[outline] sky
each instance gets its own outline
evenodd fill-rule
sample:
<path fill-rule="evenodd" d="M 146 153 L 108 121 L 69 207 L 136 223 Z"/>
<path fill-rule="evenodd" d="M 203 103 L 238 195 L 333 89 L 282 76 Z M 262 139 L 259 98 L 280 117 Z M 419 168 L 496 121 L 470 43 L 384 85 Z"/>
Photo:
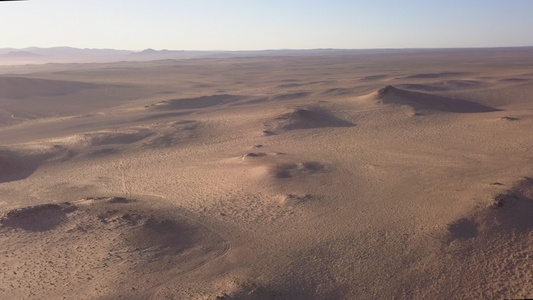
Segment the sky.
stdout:
<path fill-rule="evenodd" d="M 0 1 L 0 48 L 11 48 L 68 46 L 83 48 L 107 48 L 131 50 L 154 49 L 191 50 L 240 50 L 333 48 L 342 49 L 486 47 L 533 46 L 533 0 L 366 0 L 187 0 L 28 0 L 8 2 Z"/>

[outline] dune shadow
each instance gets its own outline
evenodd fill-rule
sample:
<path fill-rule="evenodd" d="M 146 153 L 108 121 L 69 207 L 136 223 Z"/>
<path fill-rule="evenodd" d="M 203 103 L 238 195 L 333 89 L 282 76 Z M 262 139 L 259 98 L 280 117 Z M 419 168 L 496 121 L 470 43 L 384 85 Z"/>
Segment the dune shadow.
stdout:
<path fill-rule="evenodd" d="M 190 114 L 187 112 L 173 112 L 171 113 L 161 113 L 149 115 L 145 117 L 140 118 L 135 121 L 140 122 L 146 122 L 151 121 L 149 122 L 162 121 L 160 120 L 175 118 L 181 116 Z"/>
<path fill-rule="evenodd" d="M 477 225 L 472 220 L 465 218 L 456 221 L 448 225 L 448 230 L 451 235 L 453 239 L 465 239 L 477 237 L 479 233 Z"/>
<path fill-rule="evenodd" d="M 289 131 L 299 129 L 326 128 L 329 127 L 355 127 L 354 123 L 339 118 L 328 111 L 319 107 L 310 107 L 306 108 L 302 107 L 298 107 L 288 112 L 281 115 L 268 122 L 264 122 L 265 129 L 270 133 L 277 133 L 285 131 Z"/>
<path fill-rule="evenodd" d="M 524 233 L 530 233 L 533 229 L 533 178 L 525 177 L 513 187 L 507 191 L 499 194 L 494 197 L 491 207 L 492 209 L 485 216 L 486 222 L 491 222 L 488 224 L 498 224 L 498 226 L 489 227 L 493 230 L 509 232 L 513 232 L 517 234 Z"/>
<path fill-rule="evenodd" d="M 428 110 L 457 113 L 479 113 L 500 111 L 500 109 L 487 106 L 466 100 L 450 98 L 430 94 L 400 89 L 392 86 L 388 86 L 378 91 L 377 96 L 384 104 L 391 104 L 408 105 L 412 107 L 416 110 Z"/>
<path fill-rule="evenodd" d="M 434 82 L 429 83 L 419 84 L 402 84 L 397 86 L 401 88 L 409 90 L 415 90 L 425 92 L 433 92 L 454 90 L 461 89 L 473 88 L 477 88 L 481 86 L 481 82 L 472 80 L 448 80 L 444 81 Z"/>
<path fill-rule="evenodd" d="M 445 77 L 463 75 L 468 73 L 460 72 L 440 72 L 438 73 L 422 73 L 410 75 L 409 75 L 404 78 L 415 79 L 429 79 L 440 78 Z"/>
<path fill-rule="evenodd" d="M 30 275 L 29 280 L 38 276 L 31 272 L 37 266 L 50 263 L 75 266 L 100 266 L 98 276 L 113 289 L 105 299 L 138 299 L 140 295 L 150 294 L 131 290 L 131 285 L 124 286 L 119 283 L 125 281 L 135 284 L 142 280 L 151 281 L 155 276 L 160 284 L 166 284 L 170 278 L 190 272 L 227 252 L 231 245 L 220 235 L 192 217 L 183 215 L 180 210 L 157 202 L 159 198 L 147 198 L 141 199 L 119 196 L 103 197 L 99 196 L 58 203 L 51 203 L 14 209 L 4 212 L 0 216 L 0 234 L 5 242 L 18 244 L 22 254 L 21 258 L 29 259 L 29 263 L 16 270 Z M 134 277 L 116 276 L 116 270 L 133 273 Z M 69 280 L 66 273 L 62 280 Z"/>
<path fill-rule="evenodd" d="M 360 79 L 362 81 L 371 81 L 384 79 L 388 77 L 388 75 L 381 74 L 379 75 L 375 75 L 365 76 Z"/>
<path fill-rule="evenodd" d="M 291 88 L 303 86 L 305 84 L 297 83 L 290 83 L 286 84 L 282 84 L 275 86 L 278 88 Z"/>
<path fill-rule="evenodd" d="M 152 107 L 152 109 L 159 110 L 168 110 L 191 109 L 198 109 L 211 107 L 221 105 L 232 103 L 243 99 L 243 96 L 224 94 L 219 94 L 217 95 L 203 96 L 199 97 L 191 98 L 174 99 L 163 101 L 156 105 Z"/>
<path fill-rule="evenodd" d="M 52 230 L 63 222 L 66 218 L 66 214 L 61 206 L 54 204 L 43 204 L 45 205 L 40 205 L 17 209 L 7 212 L 0 222 L 4 227 L 19 228 L 27 231 L 36 232 L 40 232 Z"/>
<path fill-rule="evenodd" d="M 81 82 L 58 80 L 42 79 L 6 76 L 0 76 L 0 97 L 12 99 L 24 99 L 39 96 L 62 96 L 72 94 L 87 89 L 91 89 L 99 87 L 99 85 Z"/>
<path fill-rule="evenodd" d="M 297 92 L 293 93 L 281 94 L 274 97 L 272 98 L 275 100 L 281 101 L 290 100 L 302 98 L 309 96 L 311 94 L 308 92 Z"/>
<path fill-rule="evenodd" d="M 350 89 L 344 88 L 331 88 L 329 89 L 328 89 L 321 93 L 324 95 L 335 96 L 337 96 L 346 95 L 351 93 L 352 92 Z"/>
<path fill-rule="evenodd" d="M 135 143 L 142 140 L 154 135 L 154 132 L 147 130 L 137 130 L 133 132 L 98 132 L 85 135 L 89 138 L 91 146 L 97 146 L 119 144 L 130 144 Z"/>
<path fill-rule="evenodd" d="M 311 161 L 300 163 L 286 163 L 275 165 L 272 169 L 272 173 L 274 178 L 281 179 L 285 179 L 302 176 L 324 171 L 325 169 L 325 165 L 319 162 Z"/>
<path fill-rule="evenodd" d="M 529 235 L 533 230 L 533 178 L 526 177 L 521 180 L 511 188 L 494 196 L 491 203 L 487 208 L 474 212 L 469 216 L 448 224 L 448 232 L 452 239 L 469 239 L 481 236 L 485 238 L 494 238 L 500 236 L 513 235 Z"/>
<path fill-rule="evenodd" d="M 0 150 L 0 183 L 22 180 L 27 178 L 30 176 L 39 168 L 43 161 L 52 156 L 52 153 L 48 153 L 36 155 L 27 155 L 16 152 L 18 151 L 4 150 Z"/>
<path fill-rule="evenodd" d="M 185 250 L 192 247 L 196 244 L 195 238 L 198 234 L 193 227 L 188 226 L 172 219 L 153 217 L 149 217 L 141 221 L 142 225 L 133 227 L 127 235 L 127 240 L 130 246 L 141 251 L 152 248 L 150 258 L 152 260 L 159 258 L 157 257 L 179 254 Z"/>

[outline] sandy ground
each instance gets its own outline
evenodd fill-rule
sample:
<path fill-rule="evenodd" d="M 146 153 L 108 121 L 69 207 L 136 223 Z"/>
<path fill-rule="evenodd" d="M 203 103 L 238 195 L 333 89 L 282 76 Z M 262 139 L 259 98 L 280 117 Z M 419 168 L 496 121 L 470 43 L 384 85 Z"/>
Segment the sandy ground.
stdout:
<path fill-rule="evenodd" d="M 0 299 L 489 299 L 532 298 L 533 288 L 533 50 L 509 49 L 500 52 L 471 50 L 420 53 L 340 55 L 305 57 L 259 57 L 94 64 L 57 64 L 0 67 Z"/>

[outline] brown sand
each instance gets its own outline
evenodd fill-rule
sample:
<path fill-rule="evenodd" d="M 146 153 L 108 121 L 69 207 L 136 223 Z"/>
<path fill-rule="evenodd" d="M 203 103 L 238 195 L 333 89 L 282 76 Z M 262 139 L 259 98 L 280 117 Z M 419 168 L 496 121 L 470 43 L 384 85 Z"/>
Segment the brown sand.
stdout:
<path fill-rule="evenodd" d="M 0 67 L 0 299 L 500 299 L 533 297 L 533 49 L 505 49 L 498 53 L 478 50 L 392 54 L 364 54 L 297 57 L 261 57 L 94 64 Z"/>

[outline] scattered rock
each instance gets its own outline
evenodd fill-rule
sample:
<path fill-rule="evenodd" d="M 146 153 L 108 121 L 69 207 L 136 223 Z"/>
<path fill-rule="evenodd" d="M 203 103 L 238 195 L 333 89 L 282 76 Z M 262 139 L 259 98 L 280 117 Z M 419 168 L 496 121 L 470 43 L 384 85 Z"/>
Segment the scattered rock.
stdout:
<path fill-rule="evenodd" d="M 513 116 L 505 116 L 501 118 L 502 120 L 509 121 L 516 121 L 520 120 L 520 118 Z"/>
<path fill-rule="evenodd" d="M 113 197 L 107 201 L 110 203 L 128 203 L 133 201 L 123 197 Z"/>
<path fill-rule="evenodd" d="M 508 193 L 496 195 L 495 197 L 491 207 L 495 208 L 500 208 L 511 204 L 515 202 L 519 199 L 517 195 L 516 195 L 512 192 L 508 192 Z"/>
<path fill-rule="evenodd" d="M 243 156 L 243 159 L 250 158 L 255 158 L 267 156 L 267 153 L 260 152 L 258 153 L 248 153 Z"/>
<path fill-rule="evenodd" d="M 322 171 L 326 168 L 322 163 L 318 162 L 308 161 L 310 162 L 296 163 L 288 163 L 280 164 L 274 167 L 273 170 L 274 177 L 280 179 L 285 179 L 318 172 Z"/>

